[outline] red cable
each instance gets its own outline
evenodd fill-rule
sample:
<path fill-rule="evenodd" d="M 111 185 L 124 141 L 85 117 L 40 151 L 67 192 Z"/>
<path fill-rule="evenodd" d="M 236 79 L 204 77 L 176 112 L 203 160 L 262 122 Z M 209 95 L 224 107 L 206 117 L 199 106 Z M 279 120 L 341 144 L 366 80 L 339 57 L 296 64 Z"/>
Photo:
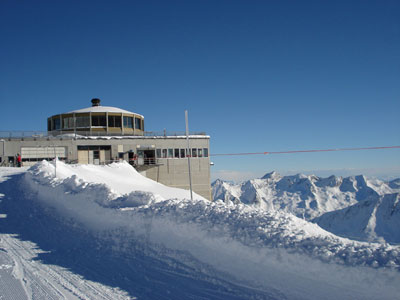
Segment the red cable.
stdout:
<path fill-rule="evenodd" d="M 322 152 L 343 151 L 349 151 L 370 150 L 391 149 L 396 149 L 400 148 L 400 146 L 388 146 L 384 147 L 380 146 L 382 147 L 369 147 L 347 148 L 328 149 L 308 150 L 304 150 L 282 151 L 263 152 L 243 153 L 230 153 L 214 154 L 210 154 L 210 156 L 230 156 L 249 155 L 256 155 L 277 154 L 290 154 L 297 153 L 318 152 Z"/>

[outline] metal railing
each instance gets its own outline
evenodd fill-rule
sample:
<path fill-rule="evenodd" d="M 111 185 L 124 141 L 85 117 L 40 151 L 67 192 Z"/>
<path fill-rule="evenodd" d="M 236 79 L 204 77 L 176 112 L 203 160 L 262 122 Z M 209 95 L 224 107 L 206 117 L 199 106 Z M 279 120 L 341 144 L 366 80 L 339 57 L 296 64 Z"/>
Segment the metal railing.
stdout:
<path fill-rule="evenodd" d="M 159 131 L 161 132 L 147 131 L 143 132 L 143 134 L 128 134 L 107 132 L 85 131 L 74 132 L 68 131 L 63 131 L 54 131 L 50 132 L 44 131 L 0 131 L 0 139 L 6 139 L 43 138 L 61 138 L 66 136 L 71 137 L 86 137 L 115 136 L 119 137 L 126 136 L 133 136 L 138 137 L 142 136 L 149 137 L 157 137 L 180 136 L 184 136 L 187 134 L 183 131 Z M 189 132 L 190 135 L 206 136 L 206 132 Z"/>

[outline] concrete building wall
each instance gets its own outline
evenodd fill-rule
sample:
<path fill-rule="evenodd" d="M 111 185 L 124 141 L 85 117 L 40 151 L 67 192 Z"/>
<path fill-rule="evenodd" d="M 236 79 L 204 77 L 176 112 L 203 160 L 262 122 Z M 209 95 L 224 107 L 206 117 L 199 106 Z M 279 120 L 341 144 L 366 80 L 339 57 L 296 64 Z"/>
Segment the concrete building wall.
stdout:
<path fill-rule="evenodd" d="M 147 177 L 169 186 L 178 188 L 189 189 L 188 158 L 171 156 L 167 154 L 172 150 L 175 155 L 175 149 L 186 151 L 187 145 L 186 137 L 182 136 L 150 137 L 137 136 L 133 137 L 103 137 L 76 139 L 69 137 L 58 136 L 48 138 L 44 137 L 36 138 L 0 139 L 0 149 L 1 165 L 8 165 L 18 153 L 22 154 L 23 165 L 31 165 L 43 159 L 54 159 L 53 153 L 70 163 L 78 163 L 80 158 L 80 163 L 109 163 L 113 160 L 123 159 L 135 165 L 138 171 Z M 209 152 L 209 136 L 190 136 L 190 149 L 196 148 L 196 153 L 201 149 L 202 157 L 191 157 L 192 186 L 194 191 L 207 199 L 211 200 L 210 173 L 210 163 L 209 154 L 204 158 L 203 151 Z M 141 151 L 154 151 L 155 156 L 150 165 L 137 165 L 137 160 L 133 161 L 133 157 Z M 97 154 L 99 158 L 96 162 L 93 151 L 97 147 L 102 147 Z M 66 157 L 60 157 L 63 146 Z M 39 158 L 34 156 L 34 152 L 36 147 Z M 47 153 L 51 157 L 44 157 Z M 167 153 L 166 157 L 162 156 Z"/>

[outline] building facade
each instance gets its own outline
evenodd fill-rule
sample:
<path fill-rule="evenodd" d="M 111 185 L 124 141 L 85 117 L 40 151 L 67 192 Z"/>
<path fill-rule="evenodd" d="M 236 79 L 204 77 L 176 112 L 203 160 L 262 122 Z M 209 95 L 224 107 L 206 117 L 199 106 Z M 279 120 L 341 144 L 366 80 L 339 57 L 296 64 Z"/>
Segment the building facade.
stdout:
<path fill-rule="evenodd" d="M 21 155 L 23 166 L 28 166 L 44 159 L 51 160 L 56 157 L 68 163 L 91 164 L 107 164 L 115 161 L 124 160 L 128 162 L 143 175 L 156 181 L 172 187 L 189 189 L 188 156 L 190 157 L 193 191 L 211 201 L 209 143 L 210 137 L 202 133 L 189 135 L 189 150 L 187 146 L 186 136 L 182 134 L 152 134 L 144 131 L 144 116 L 114 107 L 101 107 L 99 99 L 92 99 L 92 106 L 82 109 L 49 117 L 47 124 L 48 130 L 47 134 L 35 134 L 19 136 L 8 135 L 3 133 L 0 139 L 0 165 L 7 166 L 15 163 L 17 153 Z"/>

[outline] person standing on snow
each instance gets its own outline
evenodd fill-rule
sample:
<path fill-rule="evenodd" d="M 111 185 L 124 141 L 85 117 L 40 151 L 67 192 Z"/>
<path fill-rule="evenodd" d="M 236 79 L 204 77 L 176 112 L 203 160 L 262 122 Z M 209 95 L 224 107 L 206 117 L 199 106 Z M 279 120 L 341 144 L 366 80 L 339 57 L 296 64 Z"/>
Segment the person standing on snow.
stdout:
<path fill-rule="evenodd" d="M 22 162 L 21 156 L 18 152 L 17 155 L 17 167 L 21 167 L 21 160 Z"/>

